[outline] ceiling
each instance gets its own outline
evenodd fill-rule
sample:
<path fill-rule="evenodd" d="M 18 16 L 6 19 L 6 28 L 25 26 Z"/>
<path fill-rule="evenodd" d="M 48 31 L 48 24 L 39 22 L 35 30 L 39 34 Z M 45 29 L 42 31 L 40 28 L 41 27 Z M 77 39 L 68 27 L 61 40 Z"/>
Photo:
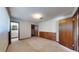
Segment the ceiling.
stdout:
<path fill-rule="evenodd" d="M 9 10 L 10 8 L 10 13 L 11 17 L 15 18 L 16 19 L 25 21 L 38 22 L 48 20 L 61 16 L 72 16 L 74 11 L 77 9 L 73 7 L 10 7 Z M 35 13 L 39 13 L 43 15 L 43 19 L 35 19 L 32 17 L 32 13 L 33 15 Z"/>

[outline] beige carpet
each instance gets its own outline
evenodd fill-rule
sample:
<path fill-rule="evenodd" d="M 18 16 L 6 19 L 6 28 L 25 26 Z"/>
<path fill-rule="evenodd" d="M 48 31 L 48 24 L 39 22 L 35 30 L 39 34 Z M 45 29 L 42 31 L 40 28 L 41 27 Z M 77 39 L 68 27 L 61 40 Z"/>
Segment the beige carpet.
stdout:
<path fill-rule="evenodd" d="M 33 38 L 21 40 L 13 42 L 9 47 L 7 51 L 8 52 L 74 52 L 74 51 L 67 48 L 57 43 L 57 42 L 46 39 L 37 37 L 31 37 Z"/>

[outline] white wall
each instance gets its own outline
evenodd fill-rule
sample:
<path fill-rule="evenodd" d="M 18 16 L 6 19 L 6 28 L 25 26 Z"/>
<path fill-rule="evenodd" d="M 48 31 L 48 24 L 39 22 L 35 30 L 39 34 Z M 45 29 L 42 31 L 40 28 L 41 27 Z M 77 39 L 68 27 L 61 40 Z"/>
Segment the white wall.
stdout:
<path fill-rule="evenodd" d="M 59 27 L 58 23 L 59 25 L 58 20 L 64 19 L 63 18 L 65 17 L 57 17 L 59 18 L 55 18 L 47 21 L 41 22 L 38 24 L 38 31 L 41 32 L 41 31 L 46 32 L 51 32 L 56 33 L 56 41 L 59 41 Z"/>
<path fill-rule="evenodd" d="M 0 6 L 0 51 L 5 51 L 8 45 L 8 38 L 9 26 L 10 20 L 6 9 L 5 8 L 1 8 Z"/>
<path fill-rule="evenodd" d="M 56 34 L 56 21 L 54 20 L 48 20 L 50 21 L 40 22 L 38 27 L 40 28 L 38 29 L 39 31 L 48 32 L 55 32 Z"/>
<path fill-rule="evenodd" d="M 21 21 L 20 24 L 20 39 L 27 38 L 31 37 L 31 23 L 26 21 L 27 22 Z"/>

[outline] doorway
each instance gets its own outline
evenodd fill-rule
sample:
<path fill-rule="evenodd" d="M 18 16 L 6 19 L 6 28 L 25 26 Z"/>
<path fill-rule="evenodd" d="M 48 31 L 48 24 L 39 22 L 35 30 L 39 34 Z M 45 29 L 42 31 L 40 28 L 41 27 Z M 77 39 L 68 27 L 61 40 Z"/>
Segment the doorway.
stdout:
<path fill-rule="evenodd" d="M 31 24 L 31 37 L 36 36 L 38 36 L 38 26 L 33 24 Z"/>
<path fill-rule="evenodd" d="M 10 24 L 10 41 L 13 42 L 19 40 L 20 36 L 19 27 L 19 22 L 15 22 L 11 21 Z"/>

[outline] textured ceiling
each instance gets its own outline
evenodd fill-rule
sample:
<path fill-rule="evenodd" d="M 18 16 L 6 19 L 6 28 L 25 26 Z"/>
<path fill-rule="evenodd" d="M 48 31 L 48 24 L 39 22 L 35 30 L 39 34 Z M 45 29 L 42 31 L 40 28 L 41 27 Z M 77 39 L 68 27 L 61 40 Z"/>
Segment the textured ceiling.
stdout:
<path fill-rule="evenodd" d="M 11 17 L 13 17 L 19 20 L 29 21 L 34 22 L 38 22 L 52 19 L 56 17 L 63 16 L 68 16 L 72 15 L 74 11 L 76 8 L 72 7 L 10 7 L 9 10 L 10 8 Z M 33 15 L 35 13 L 41 13 L 43 15 L 43 19 L 39 19 L 41 20 L 38 19 L 34 19 L 32 16 L 32 13 Z"/>

